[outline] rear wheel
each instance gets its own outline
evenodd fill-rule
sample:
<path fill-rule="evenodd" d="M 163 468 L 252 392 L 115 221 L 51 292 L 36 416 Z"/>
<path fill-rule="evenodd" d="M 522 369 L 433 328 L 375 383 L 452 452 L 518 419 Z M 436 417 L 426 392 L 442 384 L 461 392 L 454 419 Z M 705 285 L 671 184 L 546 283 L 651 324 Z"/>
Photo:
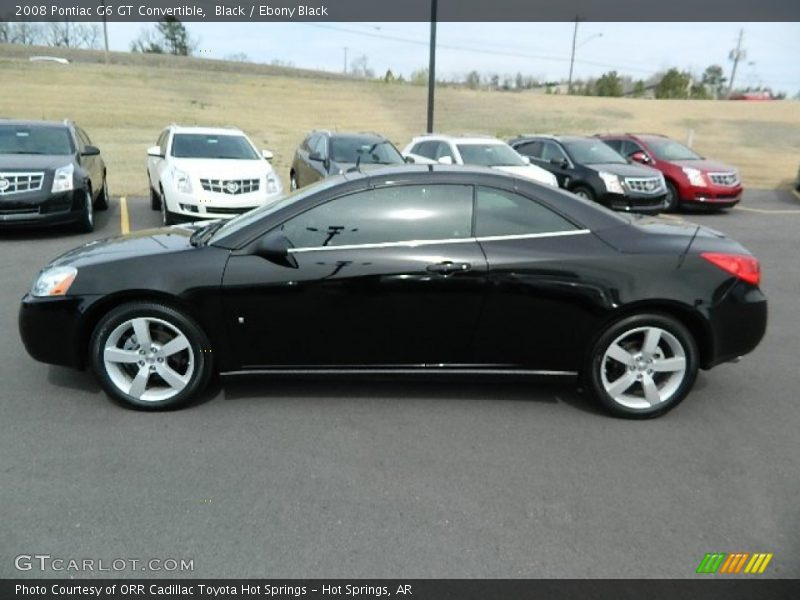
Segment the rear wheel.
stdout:
<path fill-rule="evenodd" d="M 658 314 L 641 314 L 625 318 L 610 326 L 601 336 L 592 351 L 583 374 L 588 387 L 596 398 L 614 415 L 629 418 L 650 418 L 664 414 L 681 402 L 692 388 L 698 371 L 698 351 L 693 337 L 686 327 L 674 318 Z"/>
<path fill-rule="evenodd" d="M 666 182 L 666 186 L 667 192 L 665 204 L 665 210 L 669 212 L 677 212 L 680 207 L 680 199 L 677 190 L 674 185 L 670 182 Z"/>
<path fill-rule="evenodd" d="M 129 407 L 145 410 L 157 410 L 174 408 L 189 401 L 207 386 L 213 368 L 209 342 L 200 327 L 190 318 L 181 312 L 170 307 L 155 303 L 138 302 L 123 305 L 113 310 L 100 321 L 93 334 L 90 347 L 90 362 L 107 395 Z"/>

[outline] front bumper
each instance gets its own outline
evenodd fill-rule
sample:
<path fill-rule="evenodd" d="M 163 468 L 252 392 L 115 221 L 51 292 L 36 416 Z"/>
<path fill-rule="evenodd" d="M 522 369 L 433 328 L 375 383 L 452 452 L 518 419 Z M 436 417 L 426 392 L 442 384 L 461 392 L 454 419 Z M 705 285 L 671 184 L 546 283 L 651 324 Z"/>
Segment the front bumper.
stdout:
<path fill-rule="evenodd" d="M 84 368 L 86 362 L 85 349 L 86 343 L 82 330 L 83 316 L 91 303 L 91 298 L 76 296 L 67 296 L 39 298 L 27 294 L 22 298 L 18 319 L 18 327 L 23 344 L 31 357 L 41 362 L 80 369 Z"/>
<path fill-rule="evenodd" d="M 680 201 L 681 205 L 686 206 L 721 208 L 728 208 L 737 204 L 741 201 L 743 193 L 743 186 L 728 187 L 715 185 L 705 186 L 694 186 L 688 185 L 679 189 Z"/>
<path fill-rule="evenodd" d="M 613 210 L 646 214 L 657 214 L 661 212 L 665 209 L 665 193 L 654 195 L 634 194 L 632 193 L 624 194 L 607 193 L 599 199 L 601 203 Z"/>
<path fill-rule="evenodd" d="M 83 214 L 84 190 L 73 190 L 68 192 L 52 193 L 45 191 L 0 196 L 0 227 L 47 225 L 68 223 L 80 220 Z"/>
<path fill-rule="evenodd" d="M 175 215 L 189 219 L 222 219 L 231 218 L 248 211 L 272 202 L 281 196 L 281 192 L 269 194 L 259 192 L 234 195 L 203 191 L 196 193 L 188 194 L 175 191 L 168 193 L 169 199 L 168 205 L 171 212 Z"/>

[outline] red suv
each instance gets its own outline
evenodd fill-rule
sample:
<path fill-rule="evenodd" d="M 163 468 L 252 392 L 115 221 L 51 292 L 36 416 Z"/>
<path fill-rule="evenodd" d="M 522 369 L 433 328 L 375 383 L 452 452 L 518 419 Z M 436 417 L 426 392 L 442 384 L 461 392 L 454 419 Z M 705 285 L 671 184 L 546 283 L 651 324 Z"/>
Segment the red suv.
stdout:
<path fill-rule="evenodd" d="M 631 160 L 656 168 L 664 175 L 668 191 L 666 206 L 667 210 L 677 210 L 681 207 L 698 206 L 713 208 L 730 208 L 741 200 L 743 189 L 738 172 L 735 168 L 700 156 L 686 146 L 664 136 L 653 134 L 623 134 L 621 135 L 601 135 L 597 136 L 619 153 Z"/>

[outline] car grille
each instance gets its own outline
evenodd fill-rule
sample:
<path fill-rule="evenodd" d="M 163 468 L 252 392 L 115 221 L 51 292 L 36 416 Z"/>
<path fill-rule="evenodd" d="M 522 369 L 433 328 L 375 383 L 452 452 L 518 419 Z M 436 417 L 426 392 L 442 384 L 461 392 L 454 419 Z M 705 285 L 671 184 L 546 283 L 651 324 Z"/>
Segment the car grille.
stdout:
<path fill-rule="evenodd" d="M 237 215 L 251 210 L 255 207 L 239 207 L 235 208 L 225 207 L 206 207 L 206 211 L 208 214 Z"/>
<path fill-rule="evenodd" d="M 716 173 L 708 173 L 708 176 L 712 183 L 718 185 L 727 186 L 731 187 L 737 185 L 739 182 L 738 174 L 735 172 L 718 172 Z"/>
<path fill-rule="evenodd" d="M 10 215 L 33 214 L 40 214 L 40 210 L 37 206 L 36 208 L 26 208 L 10 209 L 6 209 L 0 208 L 0 216 Z"/>
<path fill-rule="evenodd" d="M 655 194 L 663 191 L 662 180 L 657 177 L 638 178 L 626 177 L 625 182 L 627 186 L 631 191 L 643 193 Z"/>
<path fill-rule="evenodd" d="M 44 172 L 32 172 L 28 173 L 0 173 L 0 196 L 16 193 L 36 191 L 41 190 L 44 177 Z"/>
<path fill-rule="evenodd" d="M 260 179 L 221 180 L 217 179 L 201 179 L 201 185 L 205 191 L 235 195 L 251 193 L 259 190 Z"/>

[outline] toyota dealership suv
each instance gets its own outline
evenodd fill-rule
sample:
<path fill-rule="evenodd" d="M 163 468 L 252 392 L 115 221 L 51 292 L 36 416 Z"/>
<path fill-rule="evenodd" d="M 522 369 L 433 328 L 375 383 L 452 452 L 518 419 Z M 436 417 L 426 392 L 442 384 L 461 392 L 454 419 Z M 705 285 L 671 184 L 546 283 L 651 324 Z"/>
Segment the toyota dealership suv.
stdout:
<path fill-rule="evenodd" d="M 654 214 L 664 210 L 666 190 L 663 176 L 657 170 L 637 164 L 630 164 L 624 157 L 596 138 L 575 136 L 526 135 L 510 140 L 509 144 L 518 152 L 554 174 L 558 180 L 559 186 L 589 200 L 595 201 L 615 210 Z"/>
<path fill-rule="evenodd" d="M 282 195 L 283 189 L 280 180 L 269 162 L 273 156 L 267 149 L 259 152 L 243 131 L 233 128 L 186 127 L 171 125 L 162 131 L 155 146 L 148 149 L 147 170 L 150 188 L 151 208 L 161 211 L 163 224 L 167 225 L 186 220 L 229 218 L 267 203 Z"/>
<path fill-rule="evenodd" d="M 644 135 L 622 134 L 620 135 L 601 135 L 597 136 L 616 151 L 629 159 L 657 169 L 662 172 L 666 181 L 668 210 L 677 210 L 682 207 L 691 207 L 729 208 L 741 201 L 743 189 L 737 169 L 728 165 L 700 156 L 688 147 L 662 135 L 648 134 Z"/>

